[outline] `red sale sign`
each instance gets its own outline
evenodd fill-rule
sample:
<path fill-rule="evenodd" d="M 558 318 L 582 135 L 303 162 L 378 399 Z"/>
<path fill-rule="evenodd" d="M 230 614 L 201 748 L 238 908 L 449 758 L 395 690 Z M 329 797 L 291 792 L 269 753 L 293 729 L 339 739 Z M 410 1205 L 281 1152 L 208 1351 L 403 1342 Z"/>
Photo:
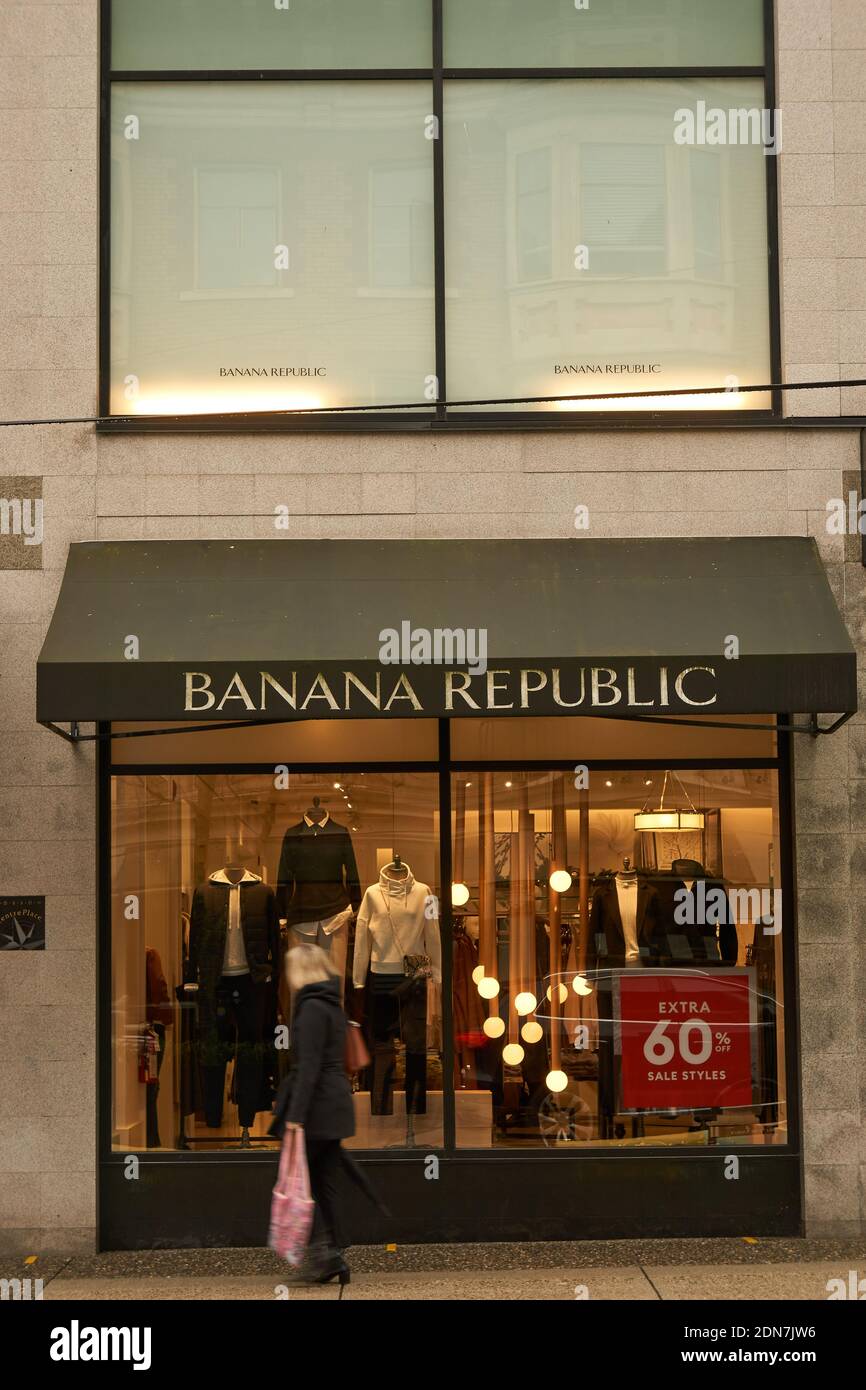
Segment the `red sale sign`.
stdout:
<path fill-rule="evenodd" d="M 615 1032 L 621 1063 L 621 1110 L 688 1110 L 750 1105 L 753 1100 L 753 1047 L 756 1015 L 753 970 L 741 968 L 715 972 L 693 970 L 663 971 L 623 971 L 614 985 Z"/>

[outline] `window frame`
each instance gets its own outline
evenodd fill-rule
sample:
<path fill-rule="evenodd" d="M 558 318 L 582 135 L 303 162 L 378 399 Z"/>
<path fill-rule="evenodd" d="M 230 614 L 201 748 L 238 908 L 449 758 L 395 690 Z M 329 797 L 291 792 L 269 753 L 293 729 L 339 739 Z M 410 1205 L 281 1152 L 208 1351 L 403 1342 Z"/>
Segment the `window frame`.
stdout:
<path fill-rule="evenodd" d="M 767 1147 L 770 1157 L 801 1157 L 801 1126 L 798 932 L 794 866 L 792 734 L 783 731 L 790 717 L 779 713 L 775 757 L 657 758 L 588 760 L 590 772 L 627 770 L 768 769 L 775 775 L 779 812 L 779 884 L 787 907 L 780 996 L 786 1019 L 784 1048 L 787 1140 Z M 245 763 L 124 764 L 120 750 L 114 762 L 110 724 L 100 724 L 97 755 L 98 917 L 97 1117 L 99 1165 L 123 1165 L 125 1154 L 112 1148 L 113 1082 L 112 1012 L 113 1008 L 112 939 L 112 778 L 126 776 L 237 774 L 273 775 L 273 764 Z M 452 782 L 454 774 L 483 771 L 573 772 L 573 759 L 470 760 L 451 758 L 451 719 L 438 719 L 438 760 L 401 761 L 398 753 L 389 762 L 292 762 L 296 771 L 320 774 L 366 772 L 418 772 L 438 774 L 440 884 L 453 881 Z M 443 1143 L 435 1148 L 445 1161 L 533 1164 L 542 1161 L 591 1164 L 599 1160 L 628 1161 L 635 1153 L 627 1148 L 588 1146 L 581 1150 L 496 1147 L 479 1149 L 457 1147 L 455 1087 L 443 1084 Z M 151 1164 L 254 1163 L 275 1164 L 274 1151 L 254 1148 L 242 1154 L 231 1145 L 208 1152 L 197 1150 L 136 1150 L 139 1161 Z M 440 906 L 443 987 L 453 980 L 453 921 L 450 895 L 442 892 Z M 452 990 L 442 987 L 442 1079 L 453 1077 L 454 1043 Z M 676 1158 L 690 1164 L 717 1160 L 721 1150 L 684 1146 L 676 1148 Z M 356 1156 L 365 1162 L 388 1163 L 405 1161 L 399 1150 L 357 1149 Z M 644 1145 L 639 1153 L 650 1160 L 671 1155 L 671 1147 Z M 742 1160 L 754 1152 L 754 1146 L 734 1146 Z"/>
<path fill-rule="evenodd" d="M 431 65 L 418 69 L 343 69 L 179 71 L 111 70 L 111 16 L 113 0 L 100 0 L 99 266 L 98 432 L 108 433 L 286 433 L 544 430 L 613 430 L 625 427 L 654 429 L 698 425 L 708 428 L 743 428 L 777 424 L 782 418 L 781 306 L 779 276 L 778 156 L 765 156 L 769 325 L 771 407 L 753 410 L 582 411 L 449 408 L 447 378 L 444 177 L 444 92 L 446 80 L 614 80 L 698 78 L 755 78 L 763 81 L 765 109 L 776 110 L 774 0 L 763 0 L 763 63 L 751 66 L 567 68 L 471 68 L 444 66 L 443 0 L 431 0 Z M 348 81 L 426 81 L 432 83 L 432 115 L 436 116 L 440 136 L 433 144 L 433 228 L 435 366 L 440 400 L 429 405 L 395 409 L 343 407 L 321 412 L 260 413 L 253 417 L 222 414 L 161 417 L 110 415 L 111 334 L 111 97 L 113 82 L 279 82 Z"/>

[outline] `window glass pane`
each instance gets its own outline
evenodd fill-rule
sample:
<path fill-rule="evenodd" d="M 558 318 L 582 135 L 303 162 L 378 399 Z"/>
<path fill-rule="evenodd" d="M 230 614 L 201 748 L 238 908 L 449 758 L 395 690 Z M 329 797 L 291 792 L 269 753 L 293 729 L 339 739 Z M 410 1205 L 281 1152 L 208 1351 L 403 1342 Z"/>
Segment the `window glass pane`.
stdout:
<path fill-rule="evenodd" d="M 445 0 L 445 60 L 448 65 L 463 67 L 754 66 L 763 62 L 763 0 L 643 0 L 590 0 L 586 5 L 568 0 L 450 0 Z"/>
<path fill-rule="evenodd" d="M 115 71 L 239 70 L 244 69 L 418 68 L 430 66 L 432 38 L 429 0 L 112 0 L 112 66 Z"/>
<path fill-rule="evenodd" d="M 426 762 L 438 760 L 438 723 L 432 719 L 400 719 L 368 720 L 354 719 L 308 720 L 274 725 L 250 723 L 243 727 L 222 731 L 217 722 L 212 730 L 184 733 L 155 733 L 153 737 L 137 736 L 148 729 L 178 728 L 177 721 L 163 724 L 113 723 L 112 730 L 117 733 L 136 732 L 136 737 L 112 739 L 111 758 L 114 766 L 151 765 L 173 767 L 228 764 L 286 765 L 290 770 L 299 765 L 371 762 Z"/>
<path fill-rule="evenodd" d="M 424 134 L 432 96 L 427 83 L 291 84 L 114 84 L 112 132 L 112 413 L 195 413 L 420 402 L 435 368 L 433 290 L 432 142 Z"/>
<path fill-rule="evenodd" d="M 326 951 L 341 982 L 347 1011 L 363 1023 L 372 1063 L 358 1078 L 354 1094 L 355 1134 L 347 1145 L 368 1150 L 395 1144 L 442 1145 L 442 1102 L 438 780 L 434 774 L 292 774 L 285 788 L 263 774 L 125 775 L 113 778 L 112 815 L 113 1146 L 117 1149 L 235 1149 L 248 1134 L 253 1148 L 275 1147 L 267 1136 L 275 1088 L 292 1067 L 285 1025 L 291 1025 L 293 998 L 285 977 L 285 954 L 295 944 L 312 941 Z M 428 954 L 432 977 L 405 989 L 402 954 Z M 228 922 L 229 879 L 244 872 L 238 905 L 240 934 L 232 943 Z M 400 855 L 401 864 L 381 881 L 380 873 Z"/>
<path fill-rule="evenodd" d="M 488 80 L 447 82 L 445 93 L 445 174 L 448 396 L 452 401 L 656 391 L 632 409 L 768 409 L 768 396 L 738 392 L 735 386 L 764 384 L 770 377 L 766 156 L 760 138 L 761 82 L 752 79 L 659 81 Z M 754 143 L 683 144 L 678 137 L 705 134 L 698 113 L 722 112 L 732 140 L 745 128 L 727 118 L 755 111 Z M 561 409 L 623 409 L 625 404 L 603 399 L 585 406 L 565 401 Z M 715 386 L 718 394 L 667 398 L 664 391 Z M 683 111 L 699 119 L 693 129 Z"/>
<path fill-rule="evenodd" d="M 653 1144 L 707 1147 L 783 1143 L 787 1140 L 782 959 L 789 926 L 779 891 L 779 814 L 775 771 L 757 769 L 685 770 L 666 782 L 659 768 L 592 772 L 586 790 L 567 772 L 476 771 L 453 775 L 454 1022 L 457 1146 L 572 1149 Z M 693 828 L 673 831 L 636 830 L 635 815 L 662 802 L 692 815 Z"/>

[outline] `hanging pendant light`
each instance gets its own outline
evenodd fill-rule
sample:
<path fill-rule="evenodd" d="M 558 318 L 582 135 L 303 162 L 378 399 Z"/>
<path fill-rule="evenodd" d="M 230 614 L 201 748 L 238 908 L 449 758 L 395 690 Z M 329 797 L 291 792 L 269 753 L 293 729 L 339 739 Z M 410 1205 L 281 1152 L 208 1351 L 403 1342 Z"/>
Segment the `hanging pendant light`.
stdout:
<path fill-rule="evenodd" d="M 456 882 L 452 884 L 451 894 L 453 907 L 463 907 L 468 903 L 470 896 L 470 890 L 466 884 Z"/>
<path fill-rule="evenodd" d="M 565 869 L 556 869 L 550 874 L 549 881 L 550 887 L 556 892 L 561 894 L 568 892 L 572 885 L 572 875 Z"/>
<path fill-rule="evenodd" d="M 648 801 L 640 812 L 635 814 L 634 827 L 636 831 L 653 832 L 695 830 L 703 830 L 705 825 L 705 815 L 696 809 L 678 775 L 666 770 L 660 802 L 657 808 L 650 810 Z M 669 777 L 674 777 L 679 784 L 689 809 L 665 807 L 664 803 Z"/>

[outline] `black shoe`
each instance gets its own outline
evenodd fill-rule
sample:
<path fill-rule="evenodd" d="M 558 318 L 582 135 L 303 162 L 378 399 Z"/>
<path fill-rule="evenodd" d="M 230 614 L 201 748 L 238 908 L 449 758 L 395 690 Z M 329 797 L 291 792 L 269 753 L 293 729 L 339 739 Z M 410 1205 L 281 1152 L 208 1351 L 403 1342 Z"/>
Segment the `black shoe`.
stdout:
<path fill-rule="evenodd" d="M 341 1299 L 345 1287 L 351 1281 L 351 1271 L 340 1253 L 335 1251 L 333 1255 L 319 1270 L 317 1274 L 312 1276 L 312 1282 L 319 1284 L 327 1284 L 335 1279 L 339 1280 Z"/>

